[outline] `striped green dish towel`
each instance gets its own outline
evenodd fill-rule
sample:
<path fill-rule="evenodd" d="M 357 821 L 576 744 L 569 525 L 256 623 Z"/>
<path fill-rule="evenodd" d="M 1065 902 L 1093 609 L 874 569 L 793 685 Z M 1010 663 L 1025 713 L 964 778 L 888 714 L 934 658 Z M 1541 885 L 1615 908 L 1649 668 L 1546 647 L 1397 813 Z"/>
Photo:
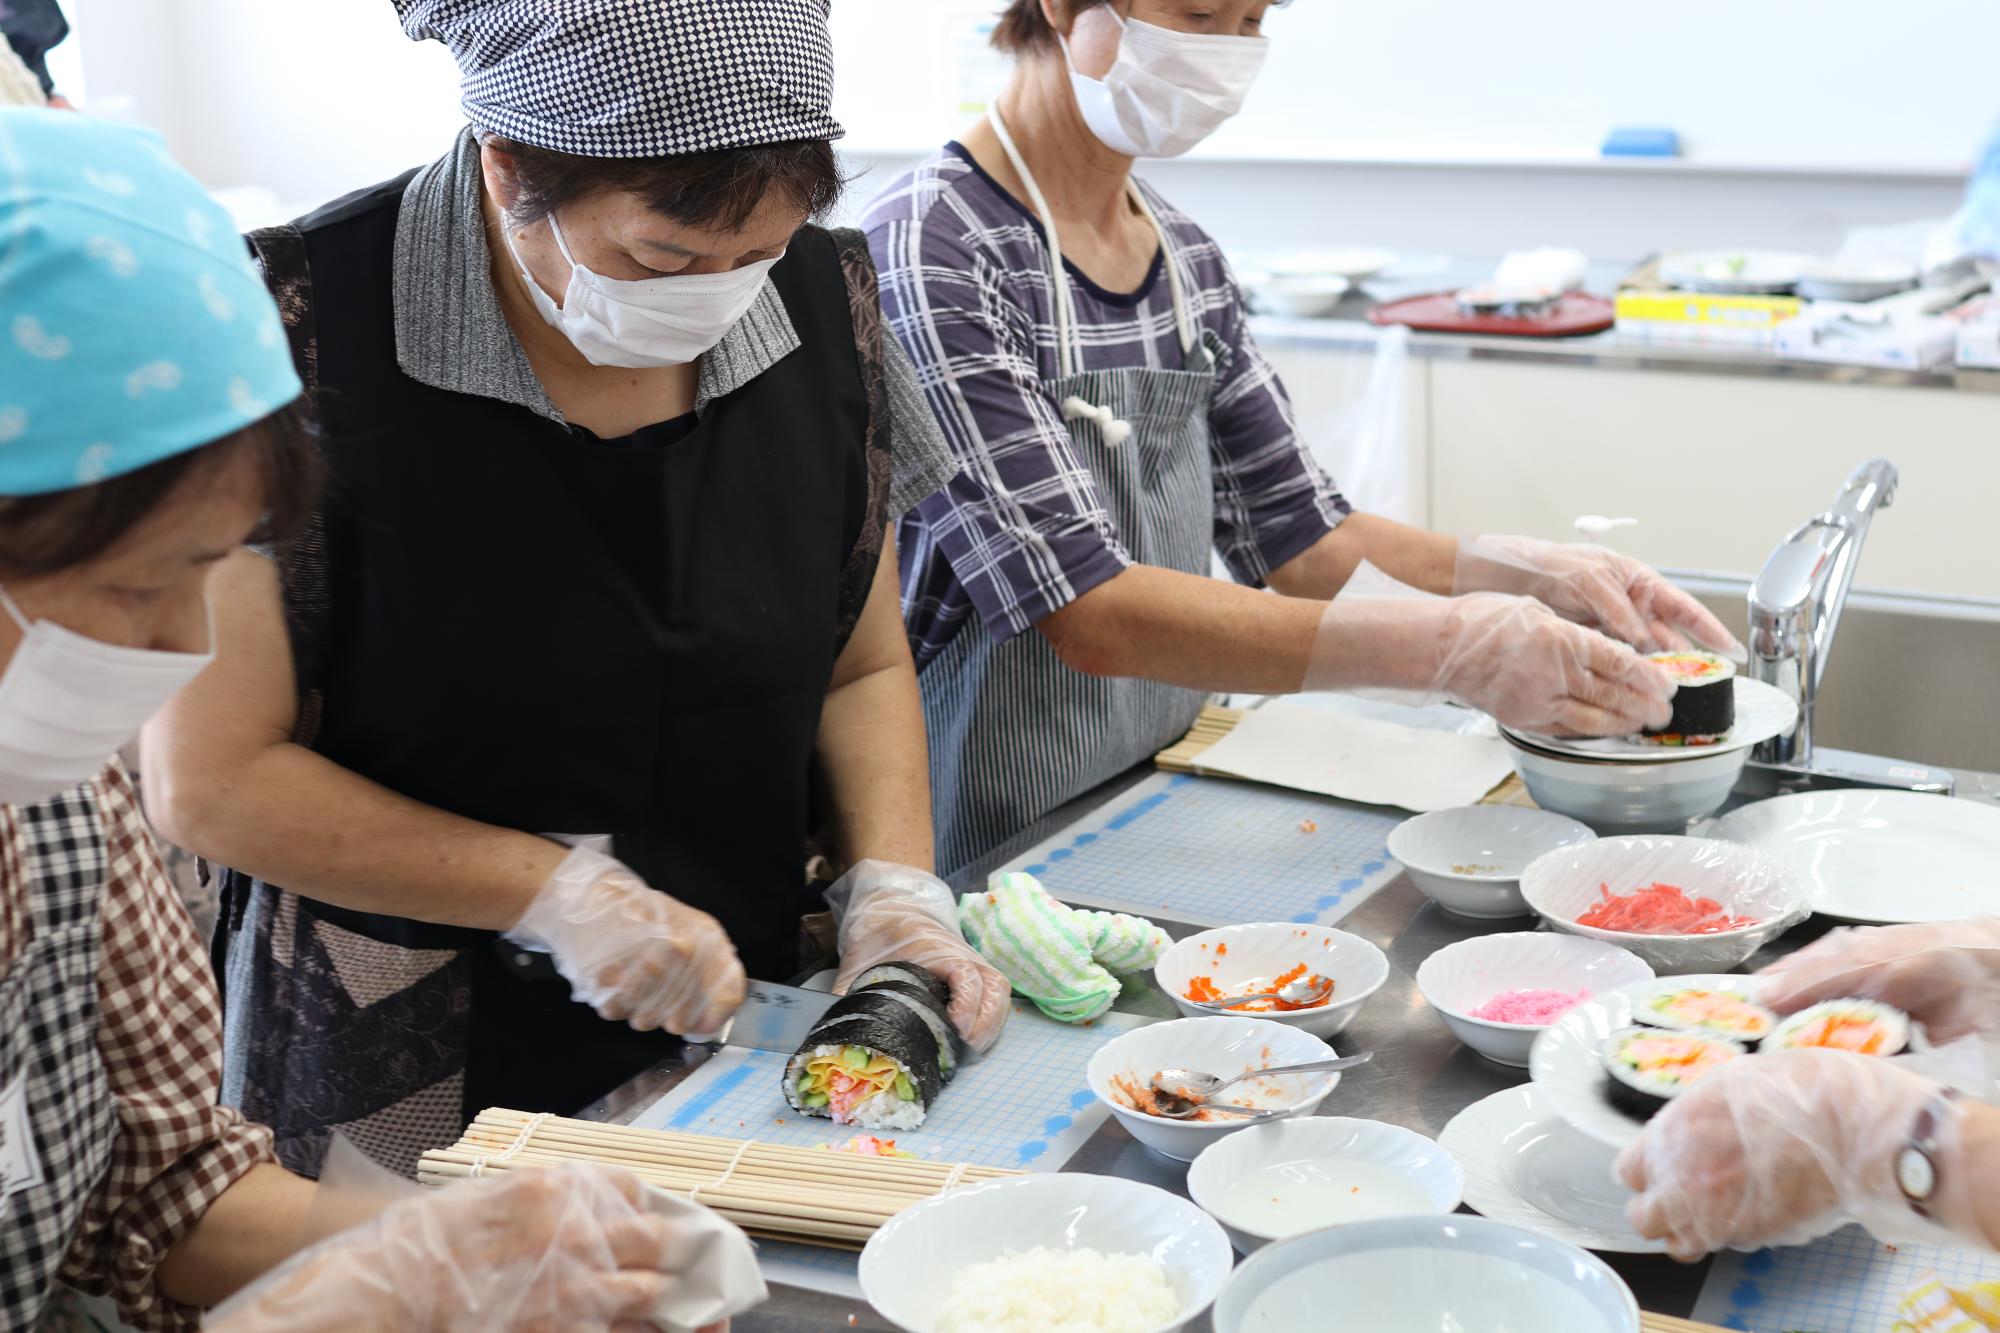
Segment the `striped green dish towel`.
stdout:
<path fill-rule="evenodd" d="M 1162 928 L 1136 916 L 1067 907 L 1055 899 L 1030 874 L 1008 873 L 993 876 L 986 891 L 964 893 L 959 904 L 961 931 L 968 942 L 1046 1015 L 1064 1022 L 1083 1022 L 1107 1012 L 1122 989 L 1118 976 L 1151 968 L 1170 942 Z"/>

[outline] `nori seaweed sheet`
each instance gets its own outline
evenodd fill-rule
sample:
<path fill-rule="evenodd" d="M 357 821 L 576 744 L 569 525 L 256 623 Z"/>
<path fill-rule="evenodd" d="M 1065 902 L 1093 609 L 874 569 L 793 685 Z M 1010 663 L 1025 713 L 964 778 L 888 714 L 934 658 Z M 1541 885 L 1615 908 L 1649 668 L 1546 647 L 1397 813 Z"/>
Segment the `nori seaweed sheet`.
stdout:
<path fill-rule="evenodd" d="M 930 992 L 900 981 L 879 981 L 856 993 L 890 995 L 910 1007 L 920 1010 L 919 1019 L 924 1019 L 939 1042 L 945 1065 L 945 1081 L 950 1082 L 959 1062 L 961 1042 L 947 1012 L 935 1003 Z"/>
<path fill-rule="evenodd" d="M 930 1029 L 916 1013 L 896 998 L 863 991 L 845 997 L 830 1008 L 787 1063 L 784 1077 L 787 1100 L 796 1105 L 796 1084 L 800 1062 L 819 1046 L 836 1044 L 858 1047 L 890 1056 L 907 1068 L 921 1105 L 928 1112 L 943 1085 L 938 1045 Z"/>
<path fill-rule="evenodd" d="M 853 988 L 856 992 L 867 989 L 878 981 L 892 980 L 915 986 L 930 996 L 939 1012 L 948 1009 L 950 998 L 949 988 L 946 982 L 928 970 L 912 963 L 901 961 L 890 961 L 871 967 L 858 978 Z"/>
<path fill-rule="evenodd" d="M 1645 735 L 1719 736 L 1731 730 L 1735 720 L 1735 684 L 1733 676 L 1703 684 L 1681 684 L 1671 703 L 1671 715 L 1666 727 L 1655 730 L 1647 729 Z"/>

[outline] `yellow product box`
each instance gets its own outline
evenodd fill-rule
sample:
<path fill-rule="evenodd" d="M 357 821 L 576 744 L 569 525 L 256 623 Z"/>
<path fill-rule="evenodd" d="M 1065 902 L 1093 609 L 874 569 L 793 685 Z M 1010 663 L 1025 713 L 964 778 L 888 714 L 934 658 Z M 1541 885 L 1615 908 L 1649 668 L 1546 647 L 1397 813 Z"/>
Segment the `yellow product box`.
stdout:
<path fill-rule="evenodd" d="M 1798 297 L 1767 295 L 1722 295 L 1671 290 L 1630 289 L 1619 292 L 1616 299 L 1616 317 L 1621 325 L 1628 322 L 1671 323 L 1748 330 L 1768 330 L 1798 315 L 1805 304 Z"/>

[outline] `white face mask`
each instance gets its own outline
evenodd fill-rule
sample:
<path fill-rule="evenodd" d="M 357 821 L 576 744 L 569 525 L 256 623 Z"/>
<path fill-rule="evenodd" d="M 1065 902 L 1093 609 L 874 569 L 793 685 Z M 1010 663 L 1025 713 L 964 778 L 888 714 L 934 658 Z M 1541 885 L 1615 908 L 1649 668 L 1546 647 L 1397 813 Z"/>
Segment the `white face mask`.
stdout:
<path fill-rule="evenodd" d="M 572 256 L 553 213 L 547 219 L 556 244 L 571 271 L 560 308 L 523 265 L 505 226 L 502 232 L 539 314 L 567 337 L 587 361 L 595 365 L 644 368 L 692 363 L 715 346 L 756 302 L 770 270 L 783 254 L 722 273 L 671 275 L 642 280 L 613 280 L 587 269 Z"/>
<path fill-rule="evenodd" d="M 1071 64 L 1070 79 L 1083 119 L 1094 134 L 1113 151 L 1136 157 L 1171 158 L 1187 153 L 1240 111 L 1268 53 L 1268 38 L 1184 33 L 1136 20 L 1126 20 L 1111 11 L 1123 30 L 1115 63 L 1101 80 L 1081 75 Z"/>
<path fill-rule="evenodd" d="M 29 622 L 6 591 L 0 588 L 0 604 L 23 630 L 23 638 L 0 678 L 0 803 L 22 805 L 40 802 L 92 778 L 116 752 L 133 739 L 148 720 L 214 660 L 214 635 L 211 611 L 208 652 L 182 653 L 117 646 L 83 636 L 45 619 Z"/>

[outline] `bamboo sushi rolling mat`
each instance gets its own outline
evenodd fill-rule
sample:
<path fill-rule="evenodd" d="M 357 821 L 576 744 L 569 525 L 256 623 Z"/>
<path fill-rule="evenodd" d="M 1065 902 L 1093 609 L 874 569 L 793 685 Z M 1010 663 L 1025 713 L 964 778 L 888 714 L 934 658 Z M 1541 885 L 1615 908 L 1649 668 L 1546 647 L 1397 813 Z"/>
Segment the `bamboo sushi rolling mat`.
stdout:
<path fill-rule="evenodd" d="M 1180 773 L 1196 772 L 1196 760 L 1229 734 L 1250 710 L 1209 705 L 1204 708 L 1194 724 L 1182 739 L 1155 756 L 1155 765 L 1165 771 Z M 1487 795 L 1480 803 L 1532 807 L 1533 803 L 1518 775 L 1513 775 Z M 1230 775 L 1217 773 L 1204 775 L 1226 778 Z"/>
<path fill-rule="evenodd" d="M 419 1164 L 419 1181 L 433 1185 L 514 1169 L 591 1162 L 623 1167 L 665 1191 L 703 1203 L 756 1237 L 857 1250 L 882 1224 L 904 1208 L 956 1186 L 1017 1176 L 1020 1172 L 971 1164 L 875 1157 L 712 1136 L 609 1125 L 502 1109 L 483 1110 L 452 1147 L 425 1152 Z"/>

